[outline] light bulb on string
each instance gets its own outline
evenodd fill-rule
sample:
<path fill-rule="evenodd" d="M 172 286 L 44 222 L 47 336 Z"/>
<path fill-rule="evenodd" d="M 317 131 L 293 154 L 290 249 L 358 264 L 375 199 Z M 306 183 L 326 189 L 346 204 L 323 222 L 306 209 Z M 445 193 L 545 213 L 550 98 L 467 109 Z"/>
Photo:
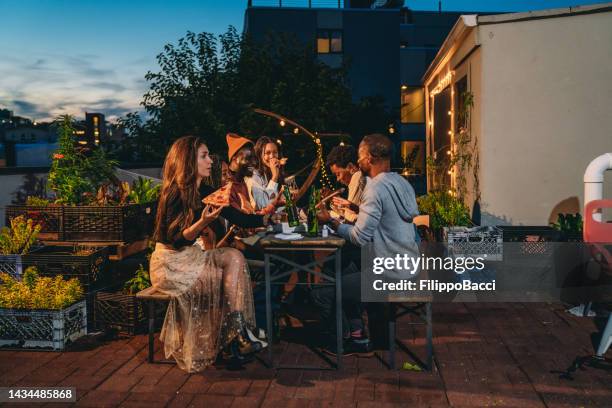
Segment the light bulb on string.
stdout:
<path fill-rule="evenodd" d="M 280 126 L 283 127 L 284 127 L 286 123 L 285 122 L 285 121 L 281 119 L 279 123 Z"/>
<path fill-rule="evenodd" d="M 293 132 L 294 134 L 298 134 L 299 133 L 299 129 L 297 127 L 295 128 L 294 128 Z"/>

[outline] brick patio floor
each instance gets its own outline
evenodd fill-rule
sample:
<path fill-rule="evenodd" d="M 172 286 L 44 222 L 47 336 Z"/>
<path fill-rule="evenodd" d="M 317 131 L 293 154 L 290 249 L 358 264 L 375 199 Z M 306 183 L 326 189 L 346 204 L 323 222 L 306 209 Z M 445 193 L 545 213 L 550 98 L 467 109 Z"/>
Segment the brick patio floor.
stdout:
<path fill-rule="evenodd" d="M 432 373 L 409 371 L 388 371 L 377 358 L 345 358 L 345 369 L 340 371 L 270 370 L 256 360 L 242 371 L 230 371 L 213 367 L 202 373 L 189 375 L 172 365 L 146 363 L 146 335 L 109 341 L 90 350 L 63 352 L 0 351 L 0 386 L 77 386 L 78 406 L 163 407 L 299 407 L 373 407 L 378 408 L 412 406 L 452 407 L 471 406 L 520 407 L 612 407 L 612 372 L 590 367 L 575 373 L 574 380 L 561 380 L 553 371 L 566 369 L 575 357 L 593 353 L 592 336 L 598 331 L 594 319 L 572 317 L 558 304 L 434 304 L 434 343 L 437 368 Z M 281 343 L 278 358 L 284 362 L 316 362 L 321 361 L 303 345 Z M 402 324 L 400 319 L 398 333 L 419 356 L 424 354 L 423 327 Z M 398 353 L 397 364 L 410 360 L 404 353 Z"/>

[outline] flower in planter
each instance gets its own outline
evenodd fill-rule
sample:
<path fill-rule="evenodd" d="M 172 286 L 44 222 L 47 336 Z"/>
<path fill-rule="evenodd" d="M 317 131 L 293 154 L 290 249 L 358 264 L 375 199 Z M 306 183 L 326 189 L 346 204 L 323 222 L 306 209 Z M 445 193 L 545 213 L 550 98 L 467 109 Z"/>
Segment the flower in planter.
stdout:
<path fill-rule="evenodd" d="M 53 155 L 53 159 L 58 159 L 56 160 L 62 159 L 66 156 L 64 154 L 56 153 L 54 154 Z"/>

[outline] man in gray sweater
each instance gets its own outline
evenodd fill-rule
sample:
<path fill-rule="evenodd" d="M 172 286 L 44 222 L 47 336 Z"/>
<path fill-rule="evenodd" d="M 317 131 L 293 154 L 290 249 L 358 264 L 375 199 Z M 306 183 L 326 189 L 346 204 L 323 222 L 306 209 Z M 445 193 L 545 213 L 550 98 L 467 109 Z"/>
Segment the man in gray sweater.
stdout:
<path fill-rule="evenodd" d="M 387 137 L 380 134 L 366 135 L 360 144 L 358 152 L 358 164 L 362 172 L 371 179 L 366 186 L 355 225 L 341 223 L 324 215 L 322 221 L 329 221 L 338 234 L 351 243 L 360 247 L 370 246 L 373 257 L 393 258 L 398 254 L 419 257 L 419 249 L 416 239 L 416 231 L 411 221 L 418 213 L 415 193 L 410 183 L 397 173 L 391 172 L 391 161 L 392 141 Z M 353 264 L 353 268 L 344 271 L 342 280 L 344 309 L 350 325 L 350 332 L 344 345 L 345 354 L 371 354 L 371 344 L 355 320 L 360 319 L 361 287 L 362 273 L 372 273 L 372 269 L 359 271 Z M 331 317 L 334 303 L 334 293 L 328 289 L 322 289 L 313 296 L 315 302 L 321 309 L 321 317 Z M 385 272 L 386 277 L 393 279 L 403 279 L 412 277 L 408 271 L 390 269 Z M 332 344 L 324 349 L 331 354 L 336 353 Z"/>

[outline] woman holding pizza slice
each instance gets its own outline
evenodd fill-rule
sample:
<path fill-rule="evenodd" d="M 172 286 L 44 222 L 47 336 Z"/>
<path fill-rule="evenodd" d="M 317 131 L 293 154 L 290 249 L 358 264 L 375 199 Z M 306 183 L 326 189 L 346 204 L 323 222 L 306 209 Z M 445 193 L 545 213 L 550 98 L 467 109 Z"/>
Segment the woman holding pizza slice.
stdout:
<path fill-rule="evenodd" d="M 211 194 L 213 189 L 202 184 L 202 180 L 210 175 L 212 161 L 207 147 L 202 140 L 194 136 L 185 136 L 175 141 L 165 160 L 163 170 L 163 182 L 158 205 L 155 236 L 157 243 L 150 262 L 151 281 L 157 290 L 172 297 L 160 336 L 163 343 L 166 358 L 173 357 L 181 369 L 190 372 L 200 371 L 213 363 L 221 350 L 226 349 L 230 353 L 234 362 L 245 362 L 250 355 L 264 347 L 265 343 L 254 337 L 250 331 L 255 321 L 252 292 L 247 264 L 243 254 L 232 248 L 223 248 L 204 251 L 194 243 L 199 234 L 221 215 L 245 226 L 261 226 L 268 222 L 265 216 L 236 213 L 220 199 L 215 203 L 221 205 L 202 204 L 202 197 Z"/>

